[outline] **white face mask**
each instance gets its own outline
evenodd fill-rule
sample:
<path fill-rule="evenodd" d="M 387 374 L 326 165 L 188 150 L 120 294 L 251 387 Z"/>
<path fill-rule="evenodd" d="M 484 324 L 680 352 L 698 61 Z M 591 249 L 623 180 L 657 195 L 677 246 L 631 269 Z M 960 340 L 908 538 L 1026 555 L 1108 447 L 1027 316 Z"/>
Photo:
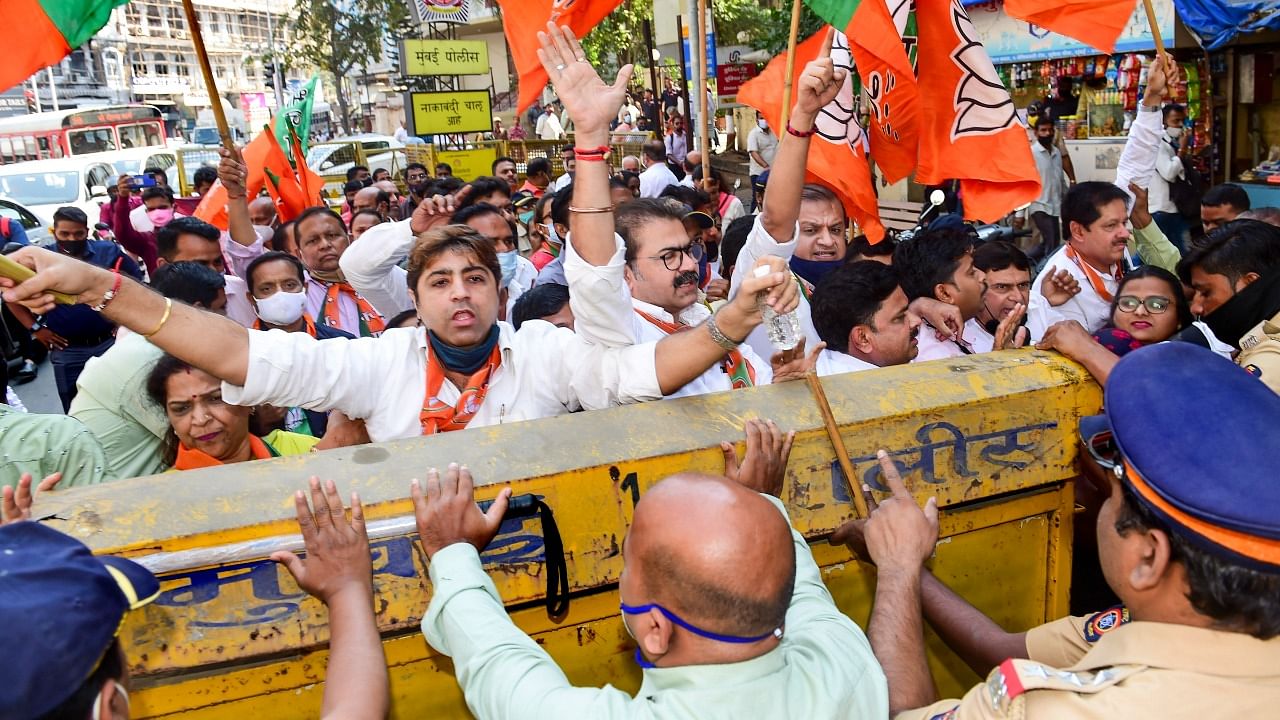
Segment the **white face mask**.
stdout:
<path fill-rule="evenodd" d="M 762 130 L 768 131 L 769 129 L 768 125 L 766 120 L 762 119 L 757 119 L 757 126 Z"/>
<path fill-rule="evenodd" d="M 297 321 L 302 317 L 306 302 L 306 293 L 302 291 L 296 292 L 289 292 L 279 291 L 266 298 L 256 299 L 256 313 L 261 320 L 272 325 L 285 326 Z"/>
<path fill-rule="evenodd" d="M 1167 127 L 1166 132 L 1170 138 L 1175 139 L 1180 138 L 1183 133 L 1184 127 Z"/>
<path fill-rule="evenodd" d="M 542 225 L 547 230 L 547 238 L 549 243 L 556 246 L 563 246 L 563 241 L 559 236 L 554 222 L 549 222 Z"/>

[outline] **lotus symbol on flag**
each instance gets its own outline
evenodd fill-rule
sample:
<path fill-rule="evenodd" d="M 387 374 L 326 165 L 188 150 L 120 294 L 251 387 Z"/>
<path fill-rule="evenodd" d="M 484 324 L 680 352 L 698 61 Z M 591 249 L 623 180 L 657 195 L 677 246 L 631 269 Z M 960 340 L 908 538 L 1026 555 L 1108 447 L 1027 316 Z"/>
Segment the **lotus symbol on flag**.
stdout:
<path fill-rule="evenodd" d="M 868 145 L 865 133 L 858 121 L 856 113 L 856 103 L 853 93 L 853 78 L 856 72 L 850 51 L 848 38 L 842 33 L 836 32 L 832 43 L 831 56 L 835 69 L 843 69 L 846 73 L 842 88 L 834 100 L 822 109 L 815 120 L 815 129 L 819 137 L 834 144 L 847 142 L 853 153 L 865 156 L 868 152 Z"/>
<path fill-rule="evenodd" d="M 952 142 L 963 135 L 985 135 L 998 133 L 1018 122 L 1013 101 L 1003 85 L 985 49 L 978 40 L 975 28 L 958 0 L 952 0 L 951 12 L 954 31 L 961 42 L 951 54 L 951 60 L 962 70 L 962 76 L 957 84 L 954 103 L 957 112 L 951 135 Z"/>

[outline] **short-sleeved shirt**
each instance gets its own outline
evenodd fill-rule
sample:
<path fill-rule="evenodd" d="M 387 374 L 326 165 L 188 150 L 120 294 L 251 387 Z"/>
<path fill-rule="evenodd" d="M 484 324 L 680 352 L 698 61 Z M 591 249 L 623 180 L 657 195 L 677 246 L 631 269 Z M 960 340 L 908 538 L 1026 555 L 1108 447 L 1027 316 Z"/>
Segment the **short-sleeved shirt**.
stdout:
<path fill-rule="evenodd" d="M 749 153 L 754 152 L 759 154 L 766 164 L 771 165 L 774 160 L 779 142 L 778 137 L 770 131 L 765 130 L 757 126 L 751 130 L 748 136 L 749 166 L 749 174 L 753 176 L 758 175 L 767 168 L 759 164 Z"/>
<path fill-rule="evenodd" d="M 927 707 L 900 713 L 897 720 L 961 720 L 1007 718 L 1073 720 L 1256 717 L 1274 717 L 1280 704 L 1280 637 L 1264 641 L 1245 634 L 1177 624 L 1130 621 L 1126 609 L 1117 607 L 1086 617 L 1063 618 L 1027 632 L 1028 659 L 1006 660 L 961 699 L 944 700 Z"/>
<path fill-rule="evenodd" d="M 1241 351 L 1236 359 L 1237 363 L 1247 371 L 1254 375 L 1274 391 L 1280 394 L 1280 312 L 1274 316 L 1258 324 L 1243 336 L 1240 342 Z"/>

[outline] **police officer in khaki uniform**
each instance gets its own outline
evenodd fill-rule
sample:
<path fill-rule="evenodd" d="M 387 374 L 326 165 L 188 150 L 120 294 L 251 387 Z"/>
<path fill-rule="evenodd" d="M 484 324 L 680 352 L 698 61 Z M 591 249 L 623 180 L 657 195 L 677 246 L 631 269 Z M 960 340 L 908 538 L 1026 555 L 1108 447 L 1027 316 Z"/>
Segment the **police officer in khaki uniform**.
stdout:
<path fill-rule="evenodd" d="M 1133 352 L 1118 363 L 1105 388 L 1106 415 L 1081 420 L 1081 432 L 1090 451 L 1109 471 L 1110 495 L 1100 510 L 1096 528 L 1103 574 L 1124 605 L 1083 618 L 1065 618 L 1019 634 L 1009 634 L 944 587 L 923 566 L 937 539 L 937 509 L 932 499 L 922 513 L 886 459 L 881 464 L 895 494 L 878 506 L 863 528 L 866 550 L 878 567 L 877 591 L 868 636 L 889 681 L 891 710 L 899 720 L 965 720 L 971 718 L 1161 718 L 1276 717 L 1280 712 L 1280 488 L 1272 455 L 1280 443 L 1280 397 L 1221 356 L 1187 343 L 1165 343 Z M 986 680 L 959 699 L 938 701 L 925 659 L 921 609 L 940 636 L 974 667 L 993 666 Z M 852 527 L 845 526 L 832 541 L 848 540 Z"/>

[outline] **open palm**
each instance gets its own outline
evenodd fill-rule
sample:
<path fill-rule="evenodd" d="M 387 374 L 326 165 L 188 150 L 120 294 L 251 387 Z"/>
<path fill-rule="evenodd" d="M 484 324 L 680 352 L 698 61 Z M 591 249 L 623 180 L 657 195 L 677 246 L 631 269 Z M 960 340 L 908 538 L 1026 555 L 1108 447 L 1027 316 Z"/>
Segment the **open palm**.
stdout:
<path fill-rule="evenodd" d="M 610 123 L 617 115 L 625 98 L 627 85 L 632 75 L 632 65 L 626 65 L 620 70 L 614 85 L 606 84 L 587 60 L 581 45 L 568 27 L 558 27 L 548 22 L 546 32 L 539 32 L 540 47 L 538 56 L 555 87 L 558 96 L 575 124 L 577 133 L 582 135 L 607 131 Z"/>

